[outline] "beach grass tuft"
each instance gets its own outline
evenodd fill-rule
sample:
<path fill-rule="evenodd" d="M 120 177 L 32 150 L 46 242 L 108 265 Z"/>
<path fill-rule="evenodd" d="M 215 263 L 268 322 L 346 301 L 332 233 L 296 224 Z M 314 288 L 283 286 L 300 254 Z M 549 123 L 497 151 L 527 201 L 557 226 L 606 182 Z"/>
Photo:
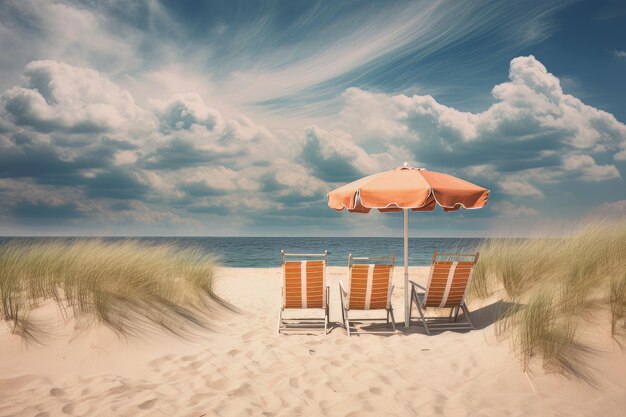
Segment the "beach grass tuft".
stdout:
<path fill-rule="evenodd" d="M 597 313 L 610 312 L 610 329 L 616 340 L 624 337 L 624 321 L 626 314 L 626 221 L 601 221 L 593 220 L 583 225 L 568 237 L 559 238 L 495 239 L 487 241 L 481 246 L 479 261 L 475 269 L 471 291 L 473 297 L 485 297 L 499 293 L 511 307 L 500 316 L 496 329 L 498 336 L 511 339 L 526 369 L 532 357 L 541 357 L 545 369 L 580 375 L 585 374 L 577 362 L 586 349 L 580 342 L 579 329 L 585 321 L 589 322 Z"/>
<path fill-rule="evenodd" d="M 109 241 L 94 239 L 71 240 L 49 240 L 41 242 L 14 241 L 0 245 L 0 318 L 8 323 L 13 331 L 30 340 L 36 339 L 41 332 L 31 317 L 32 310 L 46 300 L 54 300 L 62 316 L 90 323 L 96 322 L 109 326 L 121 335 L 134 335 L 150 329 L 161 328 L 183 336 L 193 327 L 210 325 L 210 312 L 216 312 L 222 302 L 211 292 L 216 260 L 214 256 L 192 248 L 180 248 L 172 244 L 148 244 L 131 240 Z"/>

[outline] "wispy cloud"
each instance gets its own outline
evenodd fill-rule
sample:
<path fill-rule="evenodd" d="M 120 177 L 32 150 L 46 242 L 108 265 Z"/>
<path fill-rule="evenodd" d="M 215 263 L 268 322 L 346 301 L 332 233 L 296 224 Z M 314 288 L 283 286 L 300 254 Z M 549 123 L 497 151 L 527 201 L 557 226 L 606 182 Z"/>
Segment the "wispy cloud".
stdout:
<path fill-rule="evenodd" d="M 383 90 L 387 92 L 428 90 L 430 94 L 440 94 L 451 88 L 450 79 L 472 76 L 479 77 L 505 63 L 501 59 L 522 48 L 546 39 L 556 28 L 551 16 L 570 2 L 548 1 L 502 5 L 486 0 L 468 2 L 419 2 L 388 1 L 383 7 L 377 2 L 332 2 L 323 6 L 313 2 L 295 5 L 290 2 L 264 3 L 240 8 L 237 4 L 196 3 L 197 12 L 188 12 L 186 7 L 149 1 L 124 6 L 120 3 L 37 2 L 27 0 L 18 2 L 10 1 L 0 6 L 4 18 L 0 18 L 0 46 L 17 54 L 0 57 L 3 69 L 11 68 L 14 75 L 8 79 L 14 84 L 19 69 L 31 61 L 43 57 L 74 65 L 96 68 L 133 93 L 137 101 L 142 102 L 160 92 L 163 99 L 180 92 L 193 91 L 219 101 L 226 110 L 245 108 L 248 113 L 263 115 L 280 112 L 282 118 L 332 113 L 336 107 L 328 104 L 349 87 Z"/>
<path fill-rule="evenodd" d="M 622 50 L 607 50 L 607 52 L 608 52 L 615 57 L 621 59 L 625 59 L 626 57 L 626 51 Z"/>

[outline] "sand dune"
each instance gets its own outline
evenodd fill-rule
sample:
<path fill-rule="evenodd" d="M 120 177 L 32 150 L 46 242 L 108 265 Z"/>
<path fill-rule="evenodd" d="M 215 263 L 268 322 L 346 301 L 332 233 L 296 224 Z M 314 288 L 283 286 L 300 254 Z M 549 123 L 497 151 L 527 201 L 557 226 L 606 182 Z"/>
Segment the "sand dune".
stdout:
<path fill-rule="evenodd" d="M 247 416 L 395 416 L 425 415 L 448 416 L 562 416 L 622 416 L 626 401 L 626 360 L 603 326 L 589 330 L 588 338 L 595 341 L 596 352 L 586 358 L 588 367 L 597 380 L 595 385 L 578 379 L 546 374 L 536 363 L 530 376 L 525 375 L 507 343 L 496 342 L 492 323 L 495 310 L 490 302 L 471 305 L 479 329 L 468 333 L 448 332 L 428 337 L 415 327 L 406 333 L 400 324 L 398 333 L 390 336 L 368 335 L 347 337 L 343 328 L 334 328 L 329 335 L 275 335 L 281 270 L 221 268 L 214 288 L 218 294 L 241 309 L 242 314 L 226 313 L 220 319 L 219 329 L 188 340 L 157 334 L 141 340 L 121 340 L 107 328 L 90 328 L 75 334 L 76 322 L 62 323 L 52 303 L 36 310 L 37 317 L 53 330 L 55 337 L 44 340 L 44 344 L 26 346 L 3 326 L 0 331 L 0 415 L 33 416 Z M 401 270 L 394 275 L 396 320 L 403 321 Z M 331 321 L 339 317 L 337 290 L 332 291 Z M 330 268 L 331 281 L 336 282 L 346 271 L 342 268 Z M 425 268 L 414 268 L 411 275 L 423 281 L 427 272 Z"/>

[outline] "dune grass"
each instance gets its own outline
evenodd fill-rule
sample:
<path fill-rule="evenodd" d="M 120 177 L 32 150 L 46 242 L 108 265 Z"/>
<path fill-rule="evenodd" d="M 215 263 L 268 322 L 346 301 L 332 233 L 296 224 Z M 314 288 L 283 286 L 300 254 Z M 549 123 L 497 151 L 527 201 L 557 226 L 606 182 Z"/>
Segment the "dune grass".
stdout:
<path fill-rule="evenodd" d="M 43 330 L 31 317 L 32 310 L 46 300 L 54 301 L 63 316 L 89 323 L 97 322 L 109 326 L 121 335 L 135 335 L 156 327 L 182 335 L 195 326 L 208 327 L 210 314 L 221 302 L 211 291 L 216 259 L 196 249 L 182 249 L 170 244 L 150 245 L 134 241 L 112 241 L 80 239 L 71 241 L 53 240 L 35 243 L 11 242 L 0 245 L 0 318 L 8 323 L 13 331 L 30 340 L 36 339 Z"/>
<path fill-rule="evenodd" d="M 581 355 L 585 350 L 578 337 L 581 326 L 606 309 L 610 312 L 610 323 L 606 323 L 617 341 L 623 337 L 626 314 L 626 221 L 612 222 L 592 221 L 583 226 L 569 237 L 556 239 L 502 239 L 487 241 L 480 249 L 480 258 L 474 273 L 471 296 L 485 297 L 502 290 L 510 308 L 503 312 L 497 325 L 497 332 L 500 337 L 511 339 L 526 369 L 533 356 L 542 358 L 544 367 L 550 370 L 581 375 Z"/>

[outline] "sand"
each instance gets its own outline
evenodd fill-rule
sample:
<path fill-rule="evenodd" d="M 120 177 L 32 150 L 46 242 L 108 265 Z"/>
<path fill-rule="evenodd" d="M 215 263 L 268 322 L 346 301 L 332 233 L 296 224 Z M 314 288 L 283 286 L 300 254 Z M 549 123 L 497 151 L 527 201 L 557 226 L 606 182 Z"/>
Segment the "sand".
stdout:
<path fill-rule="evenodd" d="M 498 342 L 494 335 L 492 301 L 470 304 L 477 330 L 469 332 L 449 332 L 428 336 L 415 326 L 407 333 L 403 327 L 401 270 L 397 270 L 394 279 L 396 287 L 394 302 L 399 332 L 393 335 L 365 335 L 348 337 L 342 328 L 335 328 L 327 335 L 276 335 L 276 326 L 279 302 L 280 270 L 223 268 L 218 271 L 215 292 L 241 309 L 242 313 L 224 313 L 217 331 L 201 333 L 191 341 L 159 333 L 141 339 L 121 340 L 107 328 L 90 328 L 76 333 L 77 322 L 62 322 L 54 305 L 47 303 L 36 311 L 37 317 L 54 329 L 55 337 L 45 339 L 43 345 L 25 345 L 19 337 L 10 334 L 5 326 L 0 326 L 0 415 L 37 416 L 324 416 L 622 416 L 626 405 L 626 362 L 621 351 L 611 339 L 605 323 L 589 327 L 586 335 L 596 350 L 585 358 L 587 368 L 595 379 L 594 383 L 544 372 L 538 363 L 533 365 L 531 374 L 525 374 L 507 342 Z M 340 315 L 337 290 L 334 286 L 331 298 L 331 321 L 336 321 Z M 345 268 L 328 268 L 331 282 L 344 278 Z M 424 282 L 427 272 L 425 268 L 412 268 L 412 277 Z"/>

